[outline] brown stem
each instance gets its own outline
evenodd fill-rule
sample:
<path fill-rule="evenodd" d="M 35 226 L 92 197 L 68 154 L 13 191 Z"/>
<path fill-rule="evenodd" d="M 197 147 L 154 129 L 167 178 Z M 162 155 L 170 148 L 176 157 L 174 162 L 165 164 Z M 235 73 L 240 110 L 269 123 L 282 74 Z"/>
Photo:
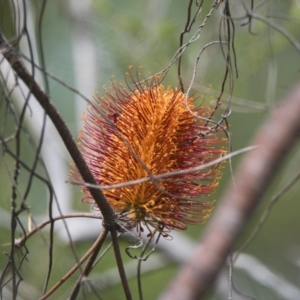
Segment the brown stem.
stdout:
<path fill-rule="evenodd" d="M 90 255 L 95 253 L 96 252 L 98 253 L 100 249 L 99 248 L 99 244 L 101 249 L 101 247 L 105 239 L 108 232 L 106 228 L 105 227 L 95 242 L 92 246 L 85 254 L 75 266 L 57 282 L 49 291 L 42 296 L 39 300 L 44 300 L 46 299 L 58 289 L 84 262 Z M 74 299 L 76 298 L 71 298 Z"/>
<path fill-rule="evenodd" d="M 81 283 L 83 278 L 89 275 L 89 274 L 92 269 L 93 265 L 104 242 L 108 232 L 105 228 L 101 233 L 99 237 L 93 246 L 94 248 L 89 260 L 81 275 L 77 281 L 73 290 L 71 294 L 69 299 L 71 300 L 75 300 L 80 290 Z"/>
<path fill-rule="evenodd" d="M 120 252 L 119 245 L 116 228 L 112 228 L 110 232 L 111 234 L 112 242 L 115 255 L 116 261 L 118 267 L 119 273 L 121 280 L 126 300 L 131 300 L 132 298 L 128 283 L 122 260 L 121 254 Z"/>
<path fill-rule="evenodd" d="M 300 84 L 298 84 L 277 109 L 273 112 L 269 118 L 257 133 L 252 144 L 259 146 L 253 150 L 246 154 L 240 165 L 236 177 L 236 188 L 232 184 L 225 194 L 204 234 L 202 239 L 187 262 L 182 266 L 174 279 L 159 300 L 199 299 L 203 296 L 223 266 L 227 258 L 243 231 L 253 212 L 260 202 L 271 181 L 274 177 L 280 165 L 292 146 L 296 139 L 299 139 L 300 127 Z"/>
<path fill-rule="evenodd" d="M 50 101 L 49 97 L 45 93 L 40 87 L 28 71 L 25 66 L 20 60 L 17 53 L 6 41 L 0 31 L 0 47 L 3 55 L 10 64 L 12 68 L 23 81 L 30 91 L 35 97 L 51 120 L 56 128 L 79 171 L 84 181 L 89 183 L 96 184 L 97 183 L 88 167 L 77 146 L 67 126 L 59 113 Z M 94 199 L 102 213 L 104 221 L 104 225 L 110 226 L 115 223 L 115 216 L 113 211 L 102 192 L 98 189 L 93 188 L 89 188 Z"/>

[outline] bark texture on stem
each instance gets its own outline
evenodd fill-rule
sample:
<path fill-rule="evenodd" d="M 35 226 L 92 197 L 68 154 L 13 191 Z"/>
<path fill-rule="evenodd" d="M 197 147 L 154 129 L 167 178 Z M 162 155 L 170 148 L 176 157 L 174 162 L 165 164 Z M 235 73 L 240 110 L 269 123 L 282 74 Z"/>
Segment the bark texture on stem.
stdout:
<path fill-rule="evenodd" d="M 180 269 L 177 274 L 164 293 L 161 295 L 160 300 L 184 300 L 200 299 L 207 290 L 215 278 L 222 267 L 248 222 L 253 212 L 261 200 L 276 172 L 294 143 L 299 136 L 300 130 L 300 84 L 298 84 L 285 99 L 277 109 L 272 112 L 267 120 L 258 131 L 252 143 L 259 146 L 245 155 L 235 175 L 236 181 L 236 187 L 231 185 L 220 202 L 218 207 L 201 240 L 188 260 Z"/>
<path fill-rule="evenodd" d="M 85 182 L 97 185 L 97 183 L 83 158 L 67 126 L 59 113 L 53 105 L 48 96 L 41 88 L 34 79 L 20 59 L 17 53 L 7 42 L 0 31 L 0 47 L 3 55 L 10 64 L 12 68 L 18 76 L 23 81 L 42 107 L 55 126 L 82 177 Z M 113 211 L 100 189 L 90 188 L 90 191 L 95 201 L 100 209 L 103 216 L 104 225 L 114 226 L 115 222 L 115 216 Z"/>

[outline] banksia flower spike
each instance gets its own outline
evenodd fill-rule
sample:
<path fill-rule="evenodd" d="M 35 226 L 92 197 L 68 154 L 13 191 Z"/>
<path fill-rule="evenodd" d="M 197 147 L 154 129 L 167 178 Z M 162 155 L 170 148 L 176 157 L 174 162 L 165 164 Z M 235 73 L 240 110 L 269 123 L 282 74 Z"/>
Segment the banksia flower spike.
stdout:
<path fill-rule="evenodd" d="M 81 133 L 79 146 L 87 163 L 99 185 L 112 185 L 148 177 L 150 172 L 153 176 L 163 173 L 183 170 L 208 163 L 227 153 L 222 145 L 226 141 L 209 130 L 209 123 L 204 118 L 210 117 L 214 111 L 207 105 L 203 105 L 196 108 L 192 97 L 185 99 L 185 95 L 179 90 L 170 86 L 166 88 L 156 79 L 137 84 L 131 76 L 135 89 L 124 88 L 121 84 L 112 83 L 111 91 L 105 90 L 105 96 L 101 97 L 96 94 L 94 105 L 88 105 L 88 111 L 84 118 L 84 128 Z M 214 206 L 214 201 L 203 202 L 198 199 L 211 194 L 217 187 L 221 174 L 219 165 L 204 170 L 175 175 L 138 184 L 102 190 L 116 214 L 120 215 L 120 219 L 125 220 L 125 227 L 130 228 L 136 227 L 139 232 L 143 231 L 143 227 L 148 228 L 150 237 L 157 230 L 167 236 L 171 229 L 185 230 L 188 224 L 204 223 L 209 216 Z M 84 187 L 85 196 L 84 201 L 95 204 L 87 187 Z"/>

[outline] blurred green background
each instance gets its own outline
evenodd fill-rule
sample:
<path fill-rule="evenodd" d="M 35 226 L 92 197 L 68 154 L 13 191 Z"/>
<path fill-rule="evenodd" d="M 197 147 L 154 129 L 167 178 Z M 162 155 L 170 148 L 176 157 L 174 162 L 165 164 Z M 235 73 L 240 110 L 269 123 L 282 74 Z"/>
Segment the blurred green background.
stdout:
<path fill-rule="evenodd" d="M 77 89 L 90 99 L 93 92 L 97 91 L 101 94 L 103 85 L 109 86 L 112 75 L 116 81 L 123 81 L 130 64 L 135 71 L 140 66 L 144 76 L 157 73 L 168 65 L 179 46 L 179 37 L 186 23 L 188 2 L 179 0 L 149 1 L 134 0 L 120 1 L 113 0 L 75 1 L 63 1 L 54 0 L 45 2 L 41 28 L 37 23 L 41 15 L 42 1 L 26 1 L 27 24 L 32 48 L 37 49 L 37 33 L 40 28 L 44 53 L 46 70 L 69 85 Z M 231 113 L 229 120 L 233 151 L 249 145 L 252 137 L 273 108 L 299 80 L 300 64 L 300 54 L 282 34 L 258 20 L 253 20 L 250 33 L 249 26 L 241 26 L 245 21 L 237 17 L 244 16 L 245 12 L 241 1 L 231 1 L 231 13 L 235 18 L 235 49 L 239 77 L 235 80 Z M 260 231 L 244 252 L 258 259 L 273 272 L 295 286 L 299 286 L 300 276 L 300 220 L 299 183 L 283 196 L 273 208 L 270 215 Z M 20 270 L 27 292 L 20 291 L 20 299 L 35 299 L 42 291 L 48 265 L 48 244 L 38 234 L 26 242 L 29 253 Z M 202 53 L 198 67 L 193 92 L 200 94 L 212 85 L 206 95 L 207 99 L 218 96 L 224 75 L 225 63 L 219 45 L 213 45 Z M 300 41 L 300 1 L 266 1 L 256 10 L 257 14 L 281 28 L 296 41 Z M 11 185 L 14 160 L 2 152 L 0 163 L 0 244 L 2 253 L 8 252 L 11 234 L 10 227 Z M 60 83 L 48 77 L 50 96 L 76 138 L 81 125 L 80 118 L 86 102 Z M 272 196 L 289 183 L 299 170 L 300 153 L 298 143 L 291 151 L 242 237 L 236 250 L 245 242 L 257 224 Z M 182 56 L 182 77 L 186 86 L 190 84 L 198 52 L 208 43 L 218 40 L 222 5 L 207 21 L 198 40 L 189 46 Z M 173 262 L 164 267 L 142 275 L 144 299 L 156 299 L 174 275 L 179 264 Z M 248 272 L 235 267 L 233 281 L 240 291 L 257 299 L 284 299 L 276 291 L 251 277 Z M 66 237 L 60 232 L 55 232 L 54 263 L 50 283 L 50 287 L 75 264 L 75 259 Z M 49 194 L 44 184 L 34 178 L 26 203 L 37 222 L 47 218 Z M 115 266 L 113 252 L 109 251 L 91 274 L 91 279 L 95 281 L 95 287 L 102 299 L 123 299 L 121 285 L 108 286 L 96 284 L 99 275 Z M 71 204 L 62 198 L 64 208 L 80 212 L 90 211 L 90 206 L 82 203 L 80 189 L 66 184 L 68 167 L 71 160 L 64 150 L 58 150 L 57 155 L 61 155 L 62 169 L 57 169 L 70 196 Z M 0 1 L 2 5 L 2 31 L 11 39 L 15 34 L 12 2 Z M 11 113 L 7 112 L 4 97 L 1 93 L 0 106 L 1 135 L 7 137 L 14 132 L 15 124 Z M 85 236 L 84 231 L 89 229 L 89 225 L 84 223 L 82 237 L 76 237 L 75 245 L 80 258 L 95 240 Z M 34 162 L 33 148 L 27 138 L 22 138 L 20 157 L 30 165 Z M 202 10 L 190 32 L 185 37 L 185 43 L 193 35 L 208 13 L 213 1 L 204 1 Z M 66 299 L 77 278 L 78 272 L 60 288 L 50 299 Z M 228 164 L 219 187 L 211 199 L 220 199 L 226 186 L 231 180 Z M 163 83 L 178 86 L 177 66 L 175 62 Z M 29 174 L 22 168 L 18 183 L 20 195 L 26 190 Z M 197 239 L 206 225 L 191 226 L 184 234 L 193 239 Z M 205 299 L 227 299 L 227 295 L 220 292 L 215 286 Z M 31 131 L 37 115 L 33 115 L 24 121 L 34 140 L 35 134 Z M 86 287 L 82 299 L 98 299 L 94 291 Z M 24 43 L 19 45 L 19 51 L 28 56 L 28 38 L 23 37 Z M 134 299 L 138 299 L 136 277 L 130 280 Z M 125 262 L 132 262 L 123 249 L 129 244 L 124 239 L 121 243 Z M 0 271 L 4 269 L 8 257 L 3 253 L 0 257 Z M 21 213 L 22 226 L 28 226 L 27 213 Z M 21 2 L 15 6 L 16 10 L 25 13 Z M 227 85 L 223 99 L 225 104 L 229 90 Z M 240 157 L 232 159 L 234 170 Z M 37 171 L 46 174 L 40 164 Z M 20 225 L 16 234 L 23 235 Z M 44 236 L 48 240 L 47 230 L 43 230 Z M 35 62 L 41 64 L 36 53 Z M 60 141 L 53 140 L 54 147 Z M 16 146 L 12 140 L 11 149 Z M 197 9 L 194 3 L 193 12 Z M 37 79 L 41 74 L 37 71 Z"/>

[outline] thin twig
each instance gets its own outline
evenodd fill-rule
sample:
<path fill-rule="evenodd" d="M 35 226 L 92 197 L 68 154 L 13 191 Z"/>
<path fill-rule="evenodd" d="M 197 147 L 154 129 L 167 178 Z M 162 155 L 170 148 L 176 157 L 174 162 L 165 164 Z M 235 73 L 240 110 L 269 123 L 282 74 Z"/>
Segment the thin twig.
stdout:
<path fill-rule="evenodd" d="M 49 97 L 44 92 L 37 83 L 20 60 L 16 52 L 6 41 L 2 34 L 0 32 L 0 47 L 4 49 L 2 53 L 13 69 L 23 81 L 40 104 L 53 123 L 61 137 L 66 147 L 74 161 L 84 181 L 94 184 L 98 184 L 97 183 L 88 167 L 77 146 L 67 126 L 59 113 L 50 101 Z M 102 213 L 104 221 L 104 225 L 111 226 L 115 223 L 115 215 L 111 207 L 102 192 L 98 189 L 90 188 L 90 192 Z"/>
<path fill-rule="evenodd" d="M 266 24 L 272 28 L 277 31 L 283 36 L 284 36 L 291 45 L 299 52 L 300 52 L 300 45 L 296 39 L 295 39 L 290 35 L 281 27 L 272 22 L 267 19 L 255 14 L 253 14 L 250 16 L 254 19 L 256 19 Z"/>
<path fill-rule="evenodd" d="M 91 254 L 95 252 L 95 248 L 96 250 L 99 246 L 100 243 L 102 245 L 108 232 L 106 228 L 105 227 L 95 242 L 92 246 L 85 254 L 75 266 L 57 282 L 49 291 L 42 296 L 39 300 L 44 300 L 46 299 L 58 289 L 84 262 Z"/>
<path fill-rule="evenodd" d="M 77 297 L 78 293 L 79 293 L 82 281 L 83 278 L 88 276 L 93 267 L 93 265 L 98 255 L 99 251 L 100 251 L 104 241 L 105 241 L 108 232 L 105 228 L 101 233 L 99 237 L 93 246 L 93 251 L 91 254 L 90 258 L 81 275 L 77 281 L 73 290 L 70 296 L 70 300 L 75 300 Z"/>
<path fill-rule="evenodd" d="M 38 231 L 39 231 L 43 228 L 48 225 L 52 222 L 54 222 L 58 220 L 61 220 L 71 218 L 81 218 L 81 217 L 85 218 L 102 219 L 101 216 L 87 213 L 75 213 L 71 214 L 63 215 L 55 217 L 50 220 L 47 220 L 41 223 L 32 230 L 20 238 L 18 238 L 15 242 L 16 246 L 21 247 L 25 241 Z"/>
<path fill-rule="evenodd" d="M 117 265 L 118 267 L 119 273 L 121 280 L 126 300 L 131 300 L 132 298 L 128 283 L 126 275 L 124 268 L 124 264 L 123 264 L 118 241 L 117 232 L 116 228 L 112 228 L 111 232 L 110 230 L 112 241 L 113 247 Z"/>
<path fill-rule="evenodd" d="M 139 184 L 151 181 L 154 179 L 157 180 L 166 178 L 166 181 L 169 177 L 173 176 L 191 173 L 194 172 L 206 169 L 207 168 L 212 167 L 228 159 L 241 154 L 251 151 L 257 147 L 258 146 L 250 146 L 235 151 L 223 156 L 208 163 L 207 164 L 181 170 L 168 172 L 155 175 L 152 175 L 152 177 L 145 177 L 135 180 L 125 182 L 112 185 L 95 185 L 87 183 L 76 181 L 68 181 L 68 182 L 73 184 L 82 186 L 83 185 L 89 187 L 101 189 L 113 189 L 122 187 L 127 186 Z M 172 181 L 176 180 L 172 178 Z"/>

